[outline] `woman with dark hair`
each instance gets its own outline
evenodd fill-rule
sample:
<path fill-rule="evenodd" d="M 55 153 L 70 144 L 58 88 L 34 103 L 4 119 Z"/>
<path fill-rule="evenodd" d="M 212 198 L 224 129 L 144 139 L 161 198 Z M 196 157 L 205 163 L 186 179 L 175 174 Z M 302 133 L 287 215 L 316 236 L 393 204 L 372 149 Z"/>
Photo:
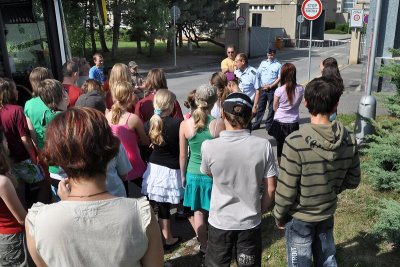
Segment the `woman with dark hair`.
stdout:
<path fill-rule="evenodd" d="M 227 89 L 228 82 L 227 78 L 225 74 L 221 72 L 217 72 L 213 73 L 210 80 L 210 84 L 216 87 L 217 91 L 217 100 L 214 105 L 214 106 L 211 111 L 211 115 L 215 118 L 221 118 L 221 116 L 222 104 L 229 93 L 228 88 Z"/>
<path fill-rule="evenodd" d="M 104 115 L 95 109 L 74 107 L 56 116 L 48 125 L 43 153 L 44 160 L 47 164 L 61 166 L 69 177 L 60 182 L 58 191 L 61 201 L 55 204 L 47 205 L 40 203 L 35 204 L 29 211 L 26 221 L 27 240 L 29 252 L 37 266 L 163 266 L 163 255 L 160 234 L 155 217 L 147 200 L 143 198 L 137 199 L 115 197 L 106 190 L 105 182 L 107 163 L 118 154 L 119 146 L 119 140 L 113 134 Z"/>
<path fill-rule="evenodd" d="M 37 152 L 33 144 L 27 122 L 22 107 L 15 105 L 18 99 L 18 92 L 15 84 L 12 80 L 5 78 L 0 78 L 0 126 L 3 127 L 4 133 L 7 140 L 12 162 L 11 166 L 12 172 L 21 182 L 18 190 L 22 201 L 25 205 L 25 183 L 40 185 L 36 183 L 43 181 L 44 177 L 38 164 Z"/>
<path fill-rule="evenodd" d="M 145 97 L 138 102 L 135 107 L 135 114 L 141 118 L 144 123 L 150 120 L 154 113 L 153 100 L 156 92 L 160 89 L 168 89 L 166 78 L 164 73 L 162 69 L 155 68 L 150 70 L 147 76 L 145 83 Z M 175 101 L 173 110 L 170 117 L 177 118 L 183 118 L 182 111 L 178 101 Z"/>
<path fill-rule="evenodd" d="M 303 97 L 304 92 L 304 88 L 296 83 L 296 67 L 291 63 L 285 63 L 281 69 L 281 87 L 277 88 L 274 94 L 273 108 L 275 112 L 273 123 L 268 133 L 276 139 L 277 143 L 277 155 L 278 163 L 280 163 L 280 159 L 282 154 L 282 150 L 285 139 L 288 135 L 294 131 L 299 129 L 299 107 Z"/>
<path fill-rule="evenodd" d="M 188 113 L 184 115 L 184 119 L 189 119 L 192 115 L 192 114 L 197 108 L 195 101 L 195 97 L 196 89 L 190 91 L 185 101 L 184 100 L 184 105 L 189 111 Z"/>
<path fill-rule="evenodd" d="M 9 151 L 7 141 L 3 133 L 3 129 L 0 126 L 0 266 L 28 266 L 27 259 L 27 255 L 25 241 L 24 227 L 23 226 L 26 215 L 26 211 L 19 200 L 16 192 L 17 182 L 15 178 L 10 174 L 11 168 L 8 157 Z"/>
<path fill-rule="evenodd" d="M 328 57 L 321 62 L 320 66 L 321 72 L 323 77 L 327 78 L 329 82 L 333 83 L 340 94 L 340 95 L 343 94 L 344 90 L 344 85 L 336 59 L 331 57 Z M 330 115 L 329 120 L 332 121 L 336 119 L 337 113 L 337 106 L 336 108 L 332 114 Z"/>
<path fill-rule="evenodd" d="M 322 73 L 322 70 L 326 67 L 334 67 L 338 69 L 338 63 L 336 59 L 332 57 L 329 57 L 320 62 L 320 69 Z"/>

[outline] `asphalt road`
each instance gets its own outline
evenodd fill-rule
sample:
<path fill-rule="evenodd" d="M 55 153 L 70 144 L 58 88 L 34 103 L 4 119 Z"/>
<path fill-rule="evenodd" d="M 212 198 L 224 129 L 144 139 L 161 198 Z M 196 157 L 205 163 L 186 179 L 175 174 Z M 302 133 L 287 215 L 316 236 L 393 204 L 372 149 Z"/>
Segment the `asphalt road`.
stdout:
<path fill-rule="evenodd" d="M 167 73 L 167 80 L 169 89 L 175 93 L 179 102 L 182 103 L 186 99 L 187 93 L 204 83 L 208 83 L 212 73 L 220 70 L 219 67 L 219 63 L 211 67 L 201 67 L 186 71 L 171 73 Z M 311 66 L 310 71 L 311 75 L 311 79 L 319 76 L 320 74 L 319 63 L 324 59 L 331 56 L 336 58 L 340 66 L 347 66 L 349 50 L 349 44 L 333 47 L 312 48 Z M 307 47 L 302 49 L 293 49 L 277 50 L 277 59 L 282 63 L 292 62 L 296 66 L 297 70 L 297 82 L 304 85 L 308 80 L 308 51 Z M 264 58 L 254 58 L 249 60 L 249 65 L 258 68 L 259 64 Z M 188 111 L 183 105 L 181 105 L 184 113 Z"/>

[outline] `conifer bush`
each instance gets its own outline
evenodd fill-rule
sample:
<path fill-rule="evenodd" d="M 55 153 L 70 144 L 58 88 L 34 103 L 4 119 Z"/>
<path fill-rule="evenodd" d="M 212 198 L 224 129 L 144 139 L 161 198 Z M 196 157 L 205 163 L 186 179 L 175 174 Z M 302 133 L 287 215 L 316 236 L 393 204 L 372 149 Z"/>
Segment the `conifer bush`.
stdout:
<path fill-rule="evenodd" d="M 400 120 L 396 119 L 392 121 L 387 119 L 374 123 L 376 131 L 375 135 L 370 136 L 368 146 L 362 149 L 362 154 L 365 155 L 366 159 L 362 164 L 362 169 L 367 175 L 373 187 L 378 190 L 393 190 L 400 193 Z"/>
<path fill-rule="evenodd" d="M 391 83 L 395 85 L 396 89 L 396 93 L 392 96 L 387 96 L 384 100 L 384 104 L 389 110 L 390 114 L 399 118 L 400 118 L 400 65 L 399 61 L 394 60 L 388 64 L 381 67 L 378 71 L 378 75 L 382 77 L 387 77 L 391 79 Z M 393 48 L 388 50 L 395 56 L 400 56 L 400 49 L 395 49 Z"/>
<path fill-rule="evenodd" d="M 375 225 L 373 229 L 373 234 L 383 238 L 388 241 L 396 245 L 400 245 L 400 203 L 392 199 L 383 199 L 380 203 L 381 208 L 379 210 L 379 219 Z"/>

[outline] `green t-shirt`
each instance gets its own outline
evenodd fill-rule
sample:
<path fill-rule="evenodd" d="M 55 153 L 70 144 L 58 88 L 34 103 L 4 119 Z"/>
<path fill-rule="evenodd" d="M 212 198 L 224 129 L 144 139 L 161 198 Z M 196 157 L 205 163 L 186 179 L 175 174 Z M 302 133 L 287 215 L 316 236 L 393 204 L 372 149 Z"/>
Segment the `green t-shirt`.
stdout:
<path fill-rule="evenodd" d="M 58 113 L 58 111 L 53 111 L 47 107 L 40 97 L 34 97 L 26 102 L 24 109 L 24 113 L 30 120 L 37 134 L 38 143 L 39 149 L 43 149 L 45 136 L 45 132 L 48 124 Z M 52 173 L 58 173 L 59 168 L 55 166 L 50 166 L 48 170 Z"/>
<path fill-rule="evenodd" d="M 41 150 L 44 144 L 45 133 L 48 123 L 56 116 L 58 112 L 50 110 L 40 98 L 41 97 L 35 97 L 26 102 L 24 110 L 25 115 L 29 118 L 37 134 L 38 138 L 38 145 Z"/>

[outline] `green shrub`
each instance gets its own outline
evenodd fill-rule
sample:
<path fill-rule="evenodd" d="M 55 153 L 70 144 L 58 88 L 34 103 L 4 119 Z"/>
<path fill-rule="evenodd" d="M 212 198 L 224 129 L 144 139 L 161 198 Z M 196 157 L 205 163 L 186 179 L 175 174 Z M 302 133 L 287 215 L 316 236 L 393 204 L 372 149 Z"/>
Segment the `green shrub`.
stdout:
<path fill-rule="evenodd" d="M 379 218 L 373 229 L 373 234 L 382 237 L 386 240 L 395 244 L 400 245 L 400 203 L 392 199 L 385 199 L 380 202 L 382 207 L 378 210 L 379 214 Z"/>
<path fill-rule="evenodd" d="M 344 32 L 340 30 L 334 29 L 329 29 L 331 30 L 326 30 L 325 33 L 330 34 L 345 34 L 348 32 Z"/>
<path fill-rule="evenodd" d="M 347 23 L 344 23 L 336 25 L 336 30 L 339 30 L 346 33 L 349 31 L 349 25 Z"/>
<path fill-rule="evenodd" d="M 325 30 L 335 29 L 336 22 L 334 21 L 326 21 L 325 24 Z"/>
<path fill-rule="evenodd" d="M 400 120 L 392 117 L 386 117 L 373 122 L 376 131 L 374 135 L 369 136 L 368 145 L 362 149 L 362 154 L 366 155 L 366 160 L 361 164 L 362 170 L 366 173 L 374 188 L 378 190 L 394 190 L 400 193 L 400 149 L 398 149 L 400 146 Z"/>
<path fill-rule="evenodd" d="M 390 114 L 397 117 L 400 117 L 400 63 L 396 62 L 397 61 L 393 61 L 388 64 L 380 67 L 377 74 L 381 77 L 388 77 L 391 79 L 391 83 L 395 85 L 396 89 L 396 94 L 392 96 L 387 96 L 382 99 L 384 104 L 389 110 Z M 400 55 L 400 49 L 388 49 L 395 56 Z"/>

